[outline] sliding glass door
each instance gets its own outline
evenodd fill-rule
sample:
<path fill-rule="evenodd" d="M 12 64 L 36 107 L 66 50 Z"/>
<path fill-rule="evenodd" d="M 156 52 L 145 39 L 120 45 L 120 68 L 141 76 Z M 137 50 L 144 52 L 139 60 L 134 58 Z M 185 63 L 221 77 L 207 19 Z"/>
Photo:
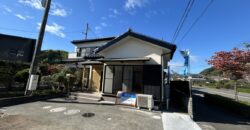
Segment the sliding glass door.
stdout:
<path fill-rule="evenodd" d="M 126 66 L 119 65 L 113 66 L 107 65 L 105 69 L 106 69 L 106 71 L 104 79 L 104 93 L 112 94 L 116 94 L 119 91 L 130 92 L 143 93 L 143 66 L 139 65 L 134 66 L 130 65 L 124 65 Z"/>

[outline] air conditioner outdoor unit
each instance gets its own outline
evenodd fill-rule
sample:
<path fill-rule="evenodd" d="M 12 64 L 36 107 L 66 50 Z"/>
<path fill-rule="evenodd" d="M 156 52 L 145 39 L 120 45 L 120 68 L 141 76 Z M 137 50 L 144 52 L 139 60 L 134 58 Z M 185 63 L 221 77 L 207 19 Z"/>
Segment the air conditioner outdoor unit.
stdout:
<path fill-rule="evenodd" d="M 139 110 L 142 106 L 142 108 L 147 108 L 151 111 L 154 106 L 154 102 L 153 97 L 152 95 L 141 94 L 137 94 L 137 107 Z"/>

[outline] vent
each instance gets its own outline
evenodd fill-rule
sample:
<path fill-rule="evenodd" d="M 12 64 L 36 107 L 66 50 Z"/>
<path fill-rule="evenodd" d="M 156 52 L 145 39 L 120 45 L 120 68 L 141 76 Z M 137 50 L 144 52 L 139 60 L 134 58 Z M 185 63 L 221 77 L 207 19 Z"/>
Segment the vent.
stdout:
<path fill-rule="evenodd" d="M 153 96 L 151 95 L 141 94 L 137 94 L 137 107 L 138 109 L 143 108 L 147 108 L 151 111 L 154 106 Z"/>

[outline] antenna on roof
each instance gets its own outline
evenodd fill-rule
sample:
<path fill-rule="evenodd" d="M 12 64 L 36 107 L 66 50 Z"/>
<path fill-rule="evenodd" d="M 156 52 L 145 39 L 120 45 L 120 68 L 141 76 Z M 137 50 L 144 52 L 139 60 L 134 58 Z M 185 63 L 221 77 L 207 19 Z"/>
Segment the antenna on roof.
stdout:
<path fill-rule="evenodd" d="M 130 28 L 128 28 L 128 32 L 132 32 L 132 29 Z"/>
<path fill-rule="evenodd" d="M 86 25 L 85 33 L 84 31 L 85 39 L 87 39 L 88 35 L 89 27 L 88 22 Z"/>

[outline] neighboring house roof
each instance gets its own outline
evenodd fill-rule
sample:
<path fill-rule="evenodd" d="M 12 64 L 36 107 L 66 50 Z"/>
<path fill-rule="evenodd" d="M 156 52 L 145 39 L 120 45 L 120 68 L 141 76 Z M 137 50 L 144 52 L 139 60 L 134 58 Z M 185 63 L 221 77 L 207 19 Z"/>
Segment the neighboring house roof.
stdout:
<path fill-rule="evenodd" d="M 0 37 L 5 37 L 14 38 L 28 40 L 32 40 L 36 41 L 36 39 L 29 38 L 18 36 L 5 34 L 0 33 Z"/>
<path fill-rule="evenodd" d="M 67 58 L 69 59 L 64 59 L 63 58 L 62 63 L 68 63 L 81 62 L 86 61 L 86 59 L 80 58 Z"/>
<path fill-rule="evenodd" d="M 119 62 L 128 61 L 148 61 L 152 58 L 148 57 L 140 57 L 136 58 L 110 58 L 98 59 L 98 61 L 109 62 L 114 62 L 121 61 Z"/>
<path fill-rule="evenodd" d="M 72 43 L 75 44 L 80 44 L 92 42 L 104 41 L 111 40 L 115 39 L 115 37 L 105 37 L 103 38 L 91 39 L 77 40 L 73 40 Z"/>
<path fill-rule="evenodd" d="M 127 37 L 127 36 L 131 36 L 148 42 L 161 47 L 166 48 L 171 50 L 171 60 L 176 49 L 176 45 L 170 43 L 165 41 L 153 38 L 139 33 L 133 32 L 130 28 L 129 30 L 120 36 L 110 41 L 106 44 L 98 49 L 96 52 L 96 53 L 100 52 L 109 47 L 115 44 L 121 40 Z"/>

